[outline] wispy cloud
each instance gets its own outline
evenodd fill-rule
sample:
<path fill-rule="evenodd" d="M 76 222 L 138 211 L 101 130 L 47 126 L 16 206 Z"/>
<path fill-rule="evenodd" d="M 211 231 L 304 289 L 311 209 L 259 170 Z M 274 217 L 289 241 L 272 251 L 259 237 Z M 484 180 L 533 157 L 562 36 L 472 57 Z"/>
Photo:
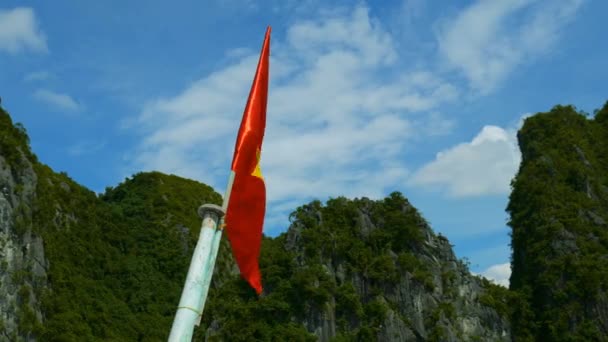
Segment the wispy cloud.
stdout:
<path fill-rule="evenodd" d="M 28 50 L 36 52 L 48 52 L 48 49 L 45 36 L 39 28 L 34 12 L 31 8 L 17 8 L 10 10 L 0 10 L 0 51 L 3 50 L 9 53 L 14 54 Z"/>
<path fill-rule="evenodd" d="M 510 182 L 517 171 L 521 158 L 516 138 L 516 129 L 504 129 L 500 127 L 487 125 L 483 128 L 472 141 L 459 144 L 446 150 L 439 152 L 434 160 L 423 166 L 414 173 L 408 183 L 414 186 L 438 187 L 445 190 L 449 196 L 458 197 L 465 197 L 498 194 L 507 194 L 510 190 Z"/>
<path fill-rule="evenodd" d="M 437 35 L 441 54 L 450 65 L 462 71 L 470 82 L 471 87 L 483 93 L 489 92 L 502 82 L 513 69 L 520 64 L 548 51 L 558 39 L 561 29 L 574 17 L 584 0 L 566 0 L 560 1 L 528 0 L 478 1 L 459 13 L 455 18 L 440 23 Z"/>
<path fill-rule="evenodd" d="M 51 73 L 47 71 L 39 71 L 35 72 L 32 72 L 25 75 L 23 79 L 26 82 L 43 81 L 48 79 L 51 77 Z"/>
<path fill-rule="evenodd" d="M 225 53 L 226 57 L 232 59 L 236 59 L 248 56 L 250 56 L 253 52 L 251 49 L 247 48 L 235 48 L 230 50 L 229 50 Z"/>
<path fill-rule="evenodd" d="M 70 95 L 56 92 L 46 89 L 39 89 L 33 94 L 34 98 L 51 106 L 57 109 L 66 111 L 71 112 L 76 112 L 82 110 L 83 106 L 74 100 Z"/>
<path fill-rule="evenodd" d="M 436 115 L 430 120 L 412 114 L 425 112 L 457 97 L 457 89 L 437 75 L 425 70 L 408 71 L 401 65 L 391 35 L 377 22 L 371 18 L 366 7 L 358 7 L 348 13 L 325 14 L 318 20 L 297 22 L 288 29 L 286 41 L 272 41 L 281 48 L 271 53 L 271 95 L 269 99 L 267 129 L 262 158 L 262 170 L 267 179 L 268 197 L 271 204 L 289 200 L 342 195 L 378 197 L 402 183 L 408 173 L 407 166 L 399 156 L 408 140 L 420 134 L 414 127 L 422 125 L 440 133 L 450 129 L 449 122 Z M 257 60 L 257 54 L 244 56 L 235 63 L 195 82 L 173 97 L 156 99 L 148 103 L 137 120 L 143 141 L 135 153 L 134 168 L 156 169 L 199 179 L 219 189 L 223 188 L 238 126 Z M 379 77 L 388 70 L 392 77 Z"/>
<path fill-rule="evenodd" d="M 409 166 L 402 157 L 407 145 L 415 138 L 430 138 L 450 133 L 458 122 L 440 115 L 444 105 L 457 99 L 467 89 L 445 80 L 452 77 L 450 70 L 430 68 L 426 63 L 413 68 L 400 62 L 400 51 L 392 33 L 370 14 L 365 6 L 322 11 L 314 19 L 297 20 L 287 29 L 284 40 L 274 40 L 271 61 L 271 95 L 269 99 L 267 130 L 262 157 L 262 168 L 266 178 L 271 211 L 274 204 L 297 199 L 324 198 L 337 195 L 379 197 L 407 183 L 419 186 L 438 186 L 452 196 L 476 196 L 507 193 L 520 158 L 513 130 L 487 125 L 473 140 L 438 153 L 437 158 L 410 176 Z M 236 48 L 227 55 L 231 64 L 199 79 L 174 95 L 148 101 L 137 118 L 130 120 L 141 136 L 141 143 L 133 154 L 131 170 L 154 169 L 194 178 L 223 190 L 235 136 L 258 57 L 257 50 Z M 542 11 L 547 11 L 564 19 L 572 17 L 581 1 L 568 1 L 569 5 L 533 4 L 526 0 L 510 1 L 498 5 L 480 1 L 442 24 L 438 34 L 439 52 L 453 66 L 464 71 L 474 89 L 489 91 L 516 66 L 546 50 L 556 38 L 561 26 Z M 516 31 L 507 29 L 515 14 L 525 10 L 525 19 L 517 20 Z M 548 40 L 542 45 L 535 42 L 543 39 Z"/>
<path fill-rule="evenodd" d="M 449 134 L 453 131 L 457 124 L 455 119 L 447 118 L 439 112 L 430 112 L 425 118 L 418 123 L 416 128 L 418 132 L 428 137 L 439 136 L 444 136 Z"/>

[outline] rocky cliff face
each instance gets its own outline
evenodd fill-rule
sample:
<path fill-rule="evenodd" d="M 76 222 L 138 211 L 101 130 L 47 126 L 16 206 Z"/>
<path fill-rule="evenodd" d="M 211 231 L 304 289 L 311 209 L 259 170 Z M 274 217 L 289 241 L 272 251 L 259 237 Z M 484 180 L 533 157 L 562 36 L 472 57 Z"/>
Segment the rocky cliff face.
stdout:
<path fill-rule="evenodd" d="M 23 341 L 33 341 L 43 319 L 39 294 L 47 287 L 47 271 L 48 265 L 41 237 L 33 231 L 32 218 L 37 178 L 32 165 L 32 157 L 25 143 L 27 137 L 22 129 L 13 126 L 8 117 L 0 113 L 0 185 L 0 340 Z"/>
<path fill-rule="evenodd" d="M 495 308 L 483 304 L 483 298 L 490 296 L 487 289 L 490 285 L 471 275 L 465 265 L 456 258 L 446 237 L 436 235 L 406 199 L 395 193 L 389 198 L 379 203 L 364 198 L 353 202 L 353 216 L 344 220 L 350 220 L 352 225 L 348 232 L 343 232 L 330 221 L 325 222 L 323 213 L 328 211 L 313 204 L 302 208 L 299 219 L 287 231 L 286 249 L 295 253 L 297 267 L 307 268 L 318 262 L 337 287 L 352 287 L 354 296 L 362 303 L 376 303 L 383 311 L 378 320 L 371 322 L 353 312 L 335 312 L 342 303 L 339 296 L 331 296 L 323 308 L 310 306 L 302 323 L 322 341 L 328 341 L 339 333 L 363 327 L 367 322 L 373 333 L 374 339 L 386 341 L 461 341 L 465 340 L 510 341 L 509 325 L 506 317 L 500 315 Z M 336 245 L 318 254 L 310 251 L 318 247 L 307 245 L 307 234 L 310 229 L 318 230 L 314 234 L 324 235 L 328 240 L 341 238 L 330 242 Z M 363 243 L 362 255 L 349 255 L 350 251 L 344 249 L 342 254 L 338 245 L 349 239 Z M 402 221 L 398 216 L 392 221 L 378 215 L 383 205 L 395 210 L 389 215 L 402 215 Z M 395 243 L 386 237 L 400 235 L 401 243 Z M 377 236 L 388 235 L 382 239 Z M 311 258 L 306 255 L 316 255 Z"/>
<path fill-rule="evenodd" d="M 515 340 L 522 341 L 549 340 L 554 341 L 604 341 L 608 335 L 608 104 L 591 120 L 571 107 L 558 106 L 546 113 L 540 113 L 526 120 L 518 135 L 519 144 L 522 152 L 522 164 L 514 182 L 508 209 L 511 215 L 513 257 L 512 264 L 511 289 L 517 294 L 512 322 Z"/>
<path fill-rule="evenodd" d="M 209 187 L 193 181 L 154 172 L 138 174 L 99 196 L 70 179 L 65 173 L 56 173 L 38 161 L 30 150 L 25 128 L 12 123 L 7 113 L 0 109 L 0 340 L 19 341 L 126 341 L 163 340 L 167 337 L 200 226 L 196 210 L 203 203 L 219 203 L 222 198 Z M 464 264 L 455 257 L 447 238 L 435 235 L 416 209 L 400 194 L 396 193 L 381 201 L 334 199 L 323 205 L 317 201 L 297 209 L 292 215 L 292 224 L 287 232 L 276 238 L 264 238 L 260 262 L 264 279 L 265 294 L 260 298 L 240 279 L 227 242 L 223 241 L 202 325 L 196 332 L 196 340 L 381 341 L 501 341 L 510 339 L 510 327 L 506 317 L 506 290 L 471 275 Z"/>
<path fill-rule="evenodd" d="M 415 209 L 398 192 L 381 201 L 337 199 L 331 200 L 324 206 L 317 201 L 302 207 L 292 214 L 293 223 L 287 232 L 263 246 L 262 267 L 265 283 L 265 296 L 259 300 L 251 296 L 247 289 L 225 285 L 214 292 L 206 315 L 206 340 L 245 340 L 249 338 L 261 339 L 283 333 L 288 328 L 301 340 L 308 336 L 310 340 L 329 341 L 359 340 L 364 341 L 510 341 L 510 327 L 507 319 L 506 290 L 470 274 L 466 266 L 456 258 L 447 239 L 434 233 Z M 222 302 L 235 290 L 241 293 L 239 300 L 228 305 Z M 241 320 L 239 331 L 233 331 L 237 319 Z M 255 320 L 256 324 L 246 325 Z"/>
<path fill-rule="evenodd" d="M 200 224 L 196 210 L 201 203 L 219 203 L 222 198 L 208 186 L 178 177 L 154 173 L 139 174 L 114 188 L 108 188 L 103 198 L 76 183 L 64 173 L 57 173 L 39 162 L 30 149 L 27 134 L 21 125 L 13 124 L 8 114 L 0 107 L 0 341 L 117 341 L 164 340 L 168 335 Z"/>

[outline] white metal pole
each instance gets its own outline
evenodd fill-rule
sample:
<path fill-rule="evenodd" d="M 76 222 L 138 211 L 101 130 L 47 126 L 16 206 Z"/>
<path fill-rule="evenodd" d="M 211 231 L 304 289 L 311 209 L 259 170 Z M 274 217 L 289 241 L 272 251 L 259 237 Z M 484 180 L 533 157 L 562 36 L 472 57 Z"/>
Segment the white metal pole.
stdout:
<path fill-rule="evenodd" d="M 194 326 L 200 321 L 204 304 L 201 299 L 208 288 L 205 284 L 207 278 L 210 279 L 214 268 L 209 263 L 210 255 L 212 248 L 212 243 L 218 223 L 224 212 L 221 207 L 211 204 L 206 204 L 199 208 L 199 214 L 203 214 L 203 221 L 201 230 L 197 244 L 195 249 L 182 293 L 177 312 L 172 326 L 168 341 L 173 342 L 191 342 L 193 333 Z"/>
<path fill-rule="evenodd" d="M 204 278 L 203 289 L 201 296 L 201 315 L 195 324 L 198 326 L 202 317 L 202 311 L 204 308 L 214 270 L 214 268 L 221 241 L 222 234 L 223 230 L 224 218 L 221 218 L 219 227 L 214 233 L 212 240 L 211 250 L 209 255 L 208 262 L 208 276 Z M 226 213 L 234 180 L 235 174 L 233 170 L 230 173 L 226 191 L 223 199 L 222 210 Z"/>
<path fill-rule="evenodd" d="M 206 273 L 207 276 L 203 279 L 203 286 L 201 294 L 200 301 L 201 314 L 198 318 L 196 322 L 196 326 L 200 325 L 200 322 L 202 318 L 202 312 L 204 308 L 212 278 L 214 272 L 214 268 L 221 240 L 222 232 L 221 228 L 215 231 L 211 241 L 211 248 L 208 260 L 208 270 Z M 223 219 L 219 221 L 223 223 Z"/>
<path fill-rule="evenodd" d="M 222 207 L 211 204 L 206 204 L 200 207 L 198 211 L 199 215 L 203 220 L 201 231 L 192 259 L 177 311 L 168 340 L 170 342 L 191 342 L 194 328 L 200 324 L 201 319 L 211 281 L 223 231 L 223 217 L 227 209 L 234 179 L 235 173 L 231 171 L 223 201 Z M 218 221 L 221 226 L 218 228 Z"/>

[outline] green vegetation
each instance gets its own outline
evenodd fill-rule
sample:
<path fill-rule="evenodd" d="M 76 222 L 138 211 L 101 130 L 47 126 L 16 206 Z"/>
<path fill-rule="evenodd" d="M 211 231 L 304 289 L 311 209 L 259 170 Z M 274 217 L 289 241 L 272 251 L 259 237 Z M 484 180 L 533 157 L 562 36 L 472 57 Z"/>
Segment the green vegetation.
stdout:
<path fill-rule="evenodd" d="M 608 319 L 600 313 L 608 311 L 608 263 L 606 257 L 608 249 L 608 151 L 608 102 L 602 110 L 597 112 L 594 121 L 569 106 L 557 106 L 547 113 L 540 113 L 526 120 L 518 136 L 522 154 L 522 163 L 518 174 L 512 185 L 513 189 L 507 209 L 511 216 L 513 258 L 512 256 L 513 273 L 511 279 L 511 288 L 514 292 L 513 303 L 514 310 L 512 322 L 515 337 L 519 340 L 584 341 L 601 340 L 608 336 Z"/>
<path fill-rule="evenodd" d="M 426 222 L 400 193 L 395 192 L 380 202 L 363 199 L 348 200 L 342 197 L 329 200 L 325 205 L 315 201 L 299 208 L 291 215 L 292 229 L 274 239 L 265 239 L 262 250 L 261 268 L 267 295 L 258 299 L 250 288 L 237 279 L 212 289 L 207 314 L 203 320 L 203 328 L 216 328 L 213 336 L 219 340 L 241 341 L 250 340 L 288 340 L 293 338 L 283 333 L 314 338 L 301 326 L 292 322 L 308 322 L 312 319 L 329 319 L 332 311 L 335 316 L 335 341 L 363 341 L 376 340 L 390 309 L 407 326 L 413 328 L 412 324 L 401 311 L 398 303 L 388 303 L 385 294 L 406 279 L 412 279 L 410 291 L 421 293 L 432 293 L 435 288 L 430 261 L 422 261 L 419 254 L 427 249 L 423 241 L 424 232 L 435 236 L 426 226 Z M 457 297 L 452 292 L 446 293 L 445 300 L 436 307 L 424 308 L 427 318 L 424 323 L 430 338 L 439 341 L 445 333 L 442 326 L 436 328 L 439 317 L 445 322 L 455 322 L 457 314 L 455 306 L 450 303 Z M 506 304 L 506 288 L 503 293 L 496 289 L 491 292 L 493 300 L 485 306 L 492 307 Z M 445 271 L 442 276 L 446 284 L 455 281 L 455 272 Z M 199 330 L 199 338 L 203 337 L 203 331 Z M 486 287 L 499 288 L 488 283 Z"/>
<path fill-rule="evenodd" d="M 204 318 L 203 325 L 209 327 L 215 320 L 221 327 L 215 338 L 232 341 L 261 340 L 292 340 L 286 333 L 315 340 L 301 325 L 291 325 L 294 320 L 300 322 L 311 316 L 322 316 L 334 305 L 337 324 L 337 340 L 367 340 L 371 336 L 375 337 L 379 326 L 384 320 L 388 307 L 374 297 L 362 298 L 351 282 L 340 282 L 338 278 L 349 279 L 359 274 L 369 286 L 369 293 L 382 293 L 384 284 L 396 282 L 400 277 L 392 249 L 405 254 L 422 243 L 421 235 L 417 233 L 424 221 L 418 213 L 400 193 L 394 193 L 383 201 L 375 202 L 366 199 L 350 200 L 339 198 L 329 200 L 324 207 L 318 200 L 297 209 L 290 217 L 297 228 L 274 239 L 265 239 L 262 247 L 261 264 L 266 296 L 258 300 L 253 292 L 237 278 L 221 286 L 221 294 L 215 295 L 217 289 L 212 289 L 207 314 Z M 373 223 L 377 228 L 362 236 L 361 208 L 368 210 L 374 219 Z M 342 276 L 331 276 L 331 260 L 340 262 L 344 268 Z M 244 320 L 251 322 L 245 330 L 241 324 Z"/>
<path fill-rule="evenodd" d="M 504 287 L 496 285 L 487 280 L 486 278 L 480 277 L 480 279 L 486 291 L 480 295 L 479 299 L 480 303 L 488 307 L 495 309 L 498 314 L 503 317 L 507 317 L 511 315 L 512 311 L 510 304 L 513 302 L 512 295 L 509 290 Z"/>
<path fill-rule="evenodd" d="M 29 148 L 29 141 L 22 126 L 12 124 L 7 113 L 1 112 L 0 120 L 0 155 L 4 156 L 17 180 L 14 191 L 22 195 L 29 191 L 22 171 L 30 165 L 37 176 L 29 185 L 35 185 L 35 197 L 22 200 L 14 215 L 15 235 L 34 233 L 42 237 L 46 257 L 49 261 L 47 285 L 27 267 L 13 274 L 13 282 L 26 284 L 18 290 L 20 336 L 32 335 L 43 341 L 159 341 L 167 338 L 201 222 L 195 210 L 203 203 L 220 203 L 221 197 L 209 187 L 194 181 L 155 172 L 138 174 L 98 196 L 75 182 L 65 173 L 56 173 L 36 160 Z M 463 263 L 434 258 L 441 252 L 451 254 L 448 240 L 435 235 L 419 213 L 402 194 L 396 192 L 382 200 L 334 198 L 323 204 L 317 200 L 296 209 L 291 216 L 292 228 L 274 239 L 264 237 L 260 262 L 265 291 L 261 298 L 238 276 L 227 242 L 223 240 L 201 327 L 195 331 L 196 340 L 263 341 L 317 341 L 309 331 L 330 321 L 335 323 L 335 341 L 374 341 L 390 316 L 412 330 L 417 328 L 402 305 L 396 302 L 401 286 L 421 297 L 434 297 L 423 303 L 421 323 L 430 340 L 442 340 L 455 324 L 460 309 L 454 302 L 460 299 L 452 288 L 467 270 Z M 488 284 L 481 289 L 488 288 L 483 309 L 504 308 L 505 294 Z M 34 299 L 41 300 L 43 321 L 39 321 L 29 304 Z M 456 265 L 458 272 L 447 268 L 447 264 Z"/>
<path fill-rule="evenodd" d="M 222 198 L 209 187 L 194 181 L 158 173 L 140 173 L 115 188 L 110 188 L 100 197 L 75 182 L 64 173 L 55 173 L 48 167 L 39 163 L 31 152 L 25 129 L 19 124 L 13 125 L 8 113 L 0 110 L 0 154 L 8 163 L 15 179 L 19 182 L 15 187 L 17 194 L 24 188 L 23 169 L 30 163 L 37 177 L 34 199 L 30 201 L 22 201 L 14 212 L 15 233 L 19 236 L 29 230 L 43 238 L 46 257 L 49 261 L 48 280 L 50 286 L 22 287 L 18 292 L 20 311 L 18 319 L 20 336 L 33 334 L 43 341 L 151 341 L 165 340 L 168 334 L 201 222 L 195 210 L 203 203 L 220 203 Z M 42 326 L 27 304 L 32 290 L 42 302 L 45 321 Z M 43 283 L 25 268 L 12 274 L 12 279 L 17 285 L 26 282 L 39 285 Z"/>
<path fill-rule="evenodd" d="M 37 161 L 36 157 L 31 152 L 29 144 L 30 142 L 26 130 L 21 123 L 13 124 L 9 114 L 0 107 L 0 154 L 15 171 L 16 172 L 19 168 L 23 166 L 23 158 L 21 158 L 21 153 L 28 160 Z"/>
<path fill-rule="evenodd" d="M 100 198 L 64 176 L 52 173 L 48 168 L 38 165 L 37 209 L 33 224 L 45 241 L 45 251 L 51 263 L 49 275 L 51 290 L 42 298 L 47 317 L 42 336 L 44 340 L 84 340 L 164 340 L 168 333 L 200 225 L 195 209 L 202 203 L 220 203 L 220 196 L 210 188 L 195 182 L 157 173 L 138 174 L 114 189 L 108 189 Z"/>

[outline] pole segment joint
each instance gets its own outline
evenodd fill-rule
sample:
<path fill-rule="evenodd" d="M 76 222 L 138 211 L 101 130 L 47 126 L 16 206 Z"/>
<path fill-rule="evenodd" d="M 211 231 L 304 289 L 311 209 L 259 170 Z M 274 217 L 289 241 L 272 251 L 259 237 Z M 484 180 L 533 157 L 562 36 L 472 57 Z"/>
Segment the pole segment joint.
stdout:
<path fill-rule="evenodd" d="M 225 214 L 225 213 L 224 209 L 220 206 L 213 204 L 203 204 L 205 205 L 201 205 L 198 209 L 198 214 L 200 218 L 204 220 L 207 216 L 208 214 L 212 220 L 216 222 L 220 222 L 220 220 Z"/>

